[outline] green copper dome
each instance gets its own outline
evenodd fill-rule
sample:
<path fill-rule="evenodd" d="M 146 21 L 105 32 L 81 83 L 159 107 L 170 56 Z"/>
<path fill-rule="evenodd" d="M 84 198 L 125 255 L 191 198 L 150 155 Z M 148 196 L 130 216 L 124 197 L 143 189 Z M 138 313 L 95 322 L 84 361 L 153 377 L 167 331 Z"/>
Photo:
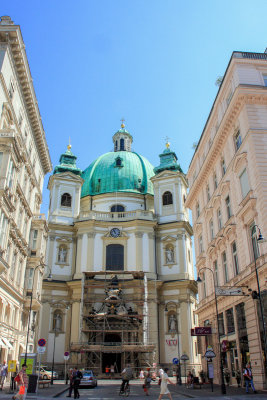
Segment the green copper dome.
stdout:
<path fill-rule="evenodd" d="M 153 187 L 150 178 L 154 175 L 153 168 L 149 161 L 135 152 L 127 151 L 116 151 L 104 154 L 94 161 L 88 168 L 83 171 L 82 178 L 84 179 L 84 183 L 82 187 L 81 197 L 84 197 L 88 195 L 94 195 L 117 192 L 126 192 L 146 194 L 153 194 Z"/>

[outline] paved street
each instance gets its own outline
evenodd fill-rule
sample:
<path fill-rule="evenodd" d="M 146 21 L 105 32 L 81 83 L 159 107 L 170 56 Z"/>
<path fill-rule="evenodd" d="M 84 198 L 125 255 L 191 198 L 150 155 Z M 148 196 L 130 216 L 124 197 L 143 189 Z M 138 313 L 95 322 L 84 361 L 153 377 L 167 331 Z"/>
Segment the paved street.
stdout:
<path fill-rule="evenodd" d="M 267 399 L 267 392 L 254 395 L 246 395 L 244 388 L 227 387 L 227 395 L 222 396 L 220 392 L 220 387 L 215 386 L 213 394 L 208 384 L 201 389 L 186 389 L 185 386 L 176 386 L 168 385 L 172 394 L 173 399 L 202 399 L 200 400 L 220 399 L 229 400 L 227 399 L 246 400 L 251 398 L 256 399 Z M 120 380 L 99 380 L 97 388 L 88 388 L 80 389 L 80 400 L 120 400 L 119 393 Z M 56 381 L 54 385 L 44 389 L 40 389 L 38 395 L 34 394 L 28 394 L 27 399 L 30 400 L 46 400 L 56 398 L 68 400 L 66 396 L 68 395 L 67 387 L 63 381 Z M 144 394 L 141 381 L 133 381 L 131 384 L 131 392 L 129 397 L 138 400 L 143 400 L 148 398 Z M 158 399 L 159 393 L 159 386 L 153 382 L 149 395 L 150 394 L 149 398 L 152 400 Z M 0 400 L 11 400 L 12 394 L 8 394 L 8 385 L 2 393 L 0 390 Z M 163 397 L 167 399 L 167 396 Z"/>
<path fill-rule="evenodd" d="M 244 400 L 249 399 L 251 395 L 246 395 L 244 389 L 231 388 L 227 388 L 229 394 L 226 396 L 221 396 L 220 392 L 220 388 L 216 386 L 213 393 L 211 392 L 209 386 L 201 389 L 186 389 L 183 385 L 182 387 L 169 385 L 169 388 L 172 394 L 173 399 L 205 399 L 205 400 L 217 398 L 218 399 L 235 399 Z M 80 399 L 97 400 L 111 400 L 120 398 L 119 395 L 119 381 L 113 381 L 99 380 L 97 388 L 80 389 Z M 141 400 L 147 399 L 142 388 L 142 382 L 138 381 L 134 381 L 131 385 L 131 389 L 130 398 Z M 152 400 L 158 399 L 159 393 L 159 386 L 153 382 L 149 394 L 150 394 L 149 398 Z M 267 398 L 267 393 L 263 394 L 253 395 L 253 399 L 258 399 Z M 62 398 L 66 398 L 66 392 L 59 397 Z M 168 398 L 166 395 L 164 398 Z"/>

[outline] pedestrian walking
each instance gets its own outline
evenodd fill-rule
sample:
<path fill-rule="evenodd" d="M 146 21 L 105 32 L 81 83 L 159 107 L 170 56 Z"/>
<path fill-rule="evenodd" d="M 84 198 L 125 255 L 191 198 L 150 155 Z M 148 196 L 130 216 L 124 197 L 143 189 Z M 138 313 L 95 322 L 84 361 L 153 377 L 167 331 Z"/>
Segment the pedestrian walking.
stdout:
<path fill-rule="evenodd" d="M 143 388 L 146 395 L 147 396 L 149 396 L 149 390 L 151 386 L 151 382 L 152 378 L 151 377 L 150 368 L 147 368 L 146 372 L 144 374 L 144 381 Z"/>
<path fill-rule="evenodd" d="M 239 369 L 237 369 L 236 372 L 236 379 L 238 386 L 239 387 L 240 387 L 241 379 L 241 373 Z"/>
<path fill-rule="evenodd" d="M 23 364 L 21 369 L 18 374 L 19 380 L 17 383 L 18 383 L 19 390 L 17 394 L 13 396 L 12 397 L 13 400 L 15 400 L 18 398 L 21 400 L 26 400 L 27 391 L 28 387 L 28 376 L 26 372 L 27 366 L 26 364 Z M 23 392 L 25 393 L 22 393 Z"/>
<path fill-rule="evenodd" d="M 4 383 L 7 376 L 8 370 L 8 364 L 7 366 L 6 361 L 3 361 L 3 363 L 0 368 L 0 389 L 3 390 Z"/>
<path fill-rule="evenodd" d="M 110 367 L 107 365 L 105 368 L 105 372 L 107 379 L 109 377 L 110 373 Z"/>
<path fill-rule="evenodd" d="M 139 376 L 140 379 L 144 379 L 144 371 L 141 369 Z"/>
<path fill-rule="evenodd" d="M 71 397 L 72 392 L 73 388 L 73 381 L 74 383 L 73 374 L 73 369 L 70 369 L 69 372 L 69 381 L 70 379 L 69 388 L 69 392 L 67 396 L 65 397 Z"/>
<path fill-rule="evenodd" d="M 78 370 L 76 366 L 74 369 L 73 380 L 74 398 L 75 399 L 79 398 L 80 396 L 79 391 L 79 387 L 81 379 L 83 376 L 81 372 L 81 371 Z"/>
<path fill-rule="evenodd" d="M 251 385 L 251 387 L 254 393 L 258 393 L 257 392 L 255 389 L 253 381 L 253 376 L 251 368 L 250 363 L 247 363 L 245 368 L 243 374 L 245 381 L 246 389 L 246 393 L 249 393 L 249 385 Z"/>
<path fill-rule="evenodd" d="M 161 382 L 160 391 L 160 395 L 158 400 L 161 400 L 164 395 L 166 395 L 168 396 L 170 400 L 172 400 L 172 398 L 171 394 L 168 389 L 167 384 L 169 383 L 173 385 L 175 385 L 168 377 L 168 368 L 166 368 L 165 367 L 164 372 L 161 376 Z"/>
<path fill-rule="evenodd" d="M 110 369 L 111 377 L 114 378 L 115 368 L 113 364 L 110 366 Z"/>

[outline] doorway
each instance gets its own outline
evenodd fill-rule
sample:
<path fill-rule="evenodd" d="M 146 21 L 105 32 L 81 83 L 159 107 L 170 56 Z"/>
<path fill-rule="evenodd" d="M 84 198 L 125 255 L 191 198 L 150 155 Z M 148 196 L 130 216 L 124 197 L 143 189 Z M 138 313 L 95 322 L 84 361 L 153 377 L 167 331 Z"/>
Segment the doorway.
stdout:
<path fill-rule="evenodd" d="M 115 374 L 116 373 L 120 373 L 121 371 L 121 354 L 120 349 L 115 349 L 115 348 L 121 344 L 121 337 L 119 334 L 113 333 L 108 333 L 105 335 L 104 342 L 104 346 L 110 346 L 108 347 L 114 346 L 114 350 L 115 351 L 117 350 L 119 352 L 115 352 L 110 353 L 103 351 L 102 356 L 102 371 L 104 374 L 105 370 L 105 367 L 108 366 L 114 365 Z"/>

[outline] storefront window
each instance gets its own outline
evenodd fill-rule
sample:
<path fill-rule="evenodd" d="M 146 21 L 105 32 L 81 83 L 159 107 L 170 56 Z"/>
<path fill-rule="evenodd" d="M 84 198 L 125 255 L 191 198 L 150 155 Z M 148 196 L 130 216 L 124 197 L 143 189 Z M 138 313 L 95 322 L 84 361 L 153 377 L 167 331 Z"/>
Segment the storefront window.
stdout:
<path fill-rule="evenodd" d="M 221 313 L 218 315 L 219 327 L 219 335 L 221 336 L 225 335 L 224 321 L 223 317 L 223 313 Z"/>
<path fill-rule="evenodd" d="M 227 333 L 230 334 L 235 332 L 234 319 L 233 312 L 233 308 L 229 308 L 231 309 L 226 310 L 227 327 Z"/>

